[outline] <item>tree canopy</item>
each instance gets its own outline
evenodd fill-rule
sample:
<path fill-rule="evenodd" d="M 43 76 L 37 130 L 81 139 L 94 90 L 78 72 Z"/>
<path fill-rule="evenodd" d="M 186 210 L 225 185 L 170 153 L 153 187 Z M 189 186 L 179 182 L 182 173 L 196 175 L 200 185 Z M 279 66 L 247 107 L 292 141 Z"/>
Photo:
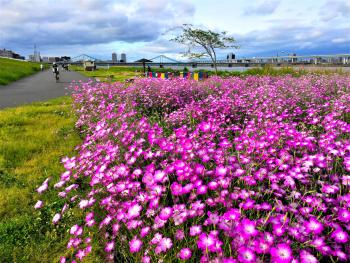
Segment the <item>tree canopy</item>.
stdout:
<path fill-rule="evenodd" d="M 217 55 L 216 50 L 219 49 L 235 48 L 239 48 L 239 46 L 235 45 L 236 41 L 233 37 L 227 36 L 227 31 L 217 32 L 193 27 L 193 25 L 189 24 L 185 24 L 181 27 L 182 33 L 178 36 L 170 40 L 172 41 L 186 45 L 189 49 L 183 54 L 191 59 L 196 59 L 204 57 L 209 56 L 214 66 L 216 74 L 217 72 Z M 197 49 L 202 49 L 202 52 L 198 52 Z"/>

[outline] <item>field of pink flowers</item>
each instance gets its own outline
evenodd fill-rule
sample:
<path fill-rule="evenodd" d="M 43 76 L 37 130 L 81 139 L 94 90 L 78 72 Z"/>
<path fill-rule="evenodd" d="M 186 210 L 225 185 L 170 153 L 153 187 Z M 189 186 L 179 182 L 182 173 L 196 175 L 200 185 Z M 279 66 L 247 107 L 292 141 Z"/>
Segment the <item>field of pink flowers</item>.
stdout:
<path fill-rule="evenodd" d="M 81 261 L 99 245 L 103 247 L 106 259 L 117 262 L 173 262 L 180 261 L 203 262 L 333 262 L 350 261 L 350 77 L 337 75 L 322 76 L 308 75 L 298 78 L 287 76 L 280 77 L 212 78 L 202 82 L 183 80 L 140 79 L 128 87 L 122 84 L 90 83 L 75 85 L 74 107 L 78 117 L 76 125 L 83 133 L 85 140 L 78 148 L 79 155 L 62 159 L 66 170 L 59 181 L 52 183 L 67 204 L 53 218 L 53 224 L 59 224 L 69 209 L 76 207 L 82 210 L 83 219 L 70 227 L 66 254 L 62 256 L 61 262 Z M 40 194 L 48 189 L 48 179 L 37 189 Z M 36 209 L 45 205 L 39 200 Z"/>

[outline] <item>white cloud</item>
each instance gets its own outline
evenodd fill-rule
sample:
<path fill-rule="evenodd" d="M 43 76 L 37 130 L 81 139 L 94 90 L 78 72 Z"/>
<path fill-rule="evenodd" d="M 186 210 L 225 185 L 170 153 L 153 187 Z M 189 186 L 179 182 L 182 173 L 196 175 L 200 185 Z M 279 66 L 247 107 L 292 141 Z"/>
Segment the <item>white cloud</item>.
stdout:
<path fill-rule="evenodd" d="M 36 43 L 39 45 L 62 45 L 91 44 L 108 43 L 116 41 L 122 41 L 132 43 L 142 41 L 152 41 L 158 38 L 161 33 L 167 28 L 187 21 L 191 18 L 194 12 L 194 7 L 183 0 L 177 0 L 121 1 L 117 2 L 110 0 L 76 0 L 44 1 L 38 0 L 30 1 L 20 0 L 6 1 L 2 0 L 0 30 L 2 33 L 1 38 L 1 44 L 8 45 L 17 45 L 28 42 Z"/>
<path fill-rule="evenodd" d="M 269 15 L 273 13 L 277 8 L 280 4 L 281 1 L 279 0 L 263 0 L 254 5 L 252 5 L 246 8 L 244 14 L 247 15 Z"/>

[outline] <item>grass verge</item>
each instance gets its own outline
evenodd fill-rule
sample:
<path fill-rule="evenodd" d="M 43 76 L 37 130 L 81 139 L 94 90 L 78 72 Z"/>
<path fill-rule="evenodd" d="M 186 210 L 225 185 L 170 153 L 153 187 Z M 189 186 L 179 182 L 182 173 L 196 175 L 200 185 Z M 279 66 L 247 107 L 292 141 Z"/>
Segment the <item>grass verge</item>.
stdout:
<path fill-rule="evenodd" d="M 122 82 L 128 79 L 130 79 L 143 76 L 142 75 L 142 68 L 134 67 L 125 67 L 121 66 L 106 68 L 98 68 L 97 70 L 93 71 L 84 71 L 83 67 L 77 66 L 72 65 L 70 68 L 72 70 L 77 71 L 84 75 L 88 77 L 99 79 L 100 81 L 113 82 L 119 81 Z"/>
<path fill-rule="evenodd" d="M 73 155 L 75 146 L 82 141 L 74 127 L 75 120 L 71 106 L 71 97 L 62 97 L 53 100 L 7 109 L 0 111 L 0 262 L 51 262 L 58 259 L 58 255 L 65 250 L 66 238 L 64 226 L 52 227 L 51 221 L 54 214 L 64 203 L 53 193 L 45 194 L 44 202 L 48 205 L 38 212 L 33 207 L 36 201 L 40 198 L 35 190 L 42 182 L 46 178 L 50 176 L 56 180 L 65 169 L 59 160 L 64 156 Z M 73 219 L 73 215 L 67 216 L 66 223 Z"/>
<path fill-rule="evenodd" d="M 23 61 L 16 60 L 4 58 L 0 58 L 0 86 L 2 85 L 6 85 L 21 78 L 31 75 L 39 71 L 40 69 L 40 63 L 36 63 Z"/>

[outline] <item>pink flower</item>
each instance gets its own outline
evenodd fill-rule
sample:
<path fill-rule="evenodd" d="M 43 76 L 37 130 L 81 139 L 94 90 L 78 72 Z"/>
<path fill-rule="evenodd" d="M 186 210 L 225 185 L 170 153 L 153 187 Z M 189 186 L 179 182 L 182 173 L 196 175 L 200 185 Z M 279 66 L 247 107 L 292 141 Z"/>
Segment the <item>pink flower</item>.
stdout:
<path fill-rule="evenodd" d="M 209 132 L 211 128 L 211 127 L 210 123 L 206 122 L 203 122 L 199 124 L 199 129 L 203 132 Z"/>
<path fill-rule="evenodd" d="M 179 229 L 178 229 L 175 234 L 175 238 L 178 240 L 183 240 L 184 238 L 184 234 L 183 230 Z"/>
<path fill-rule="evenodd" d="M 48 183 L 46 183 L 44 182 L 41 186 L 37 188 L 37 192 L 41 194 L 42 193 L 48 189 Z"/>
<path fill-rule="evenodd" d="M 70 234 L 77 236 L 81 235 L 83 231 L 82 227 L 80 227 L 80 226 L 76 224 L 77 225 L 73 225 L 70 230 Z"/>
<path fill-rule="evenodd" d="M 54 215 L 54 216 L 52 221 L 54 225 L 55 224 L 58 223 L 58 222 L 61 218 L 61 214 L 57 213 Z"/>
<path fill-rule="evenodd" d="M 39 200 L 39 202 L 38 200 L 34 207 L 35 209 L 39 209 L 42 208 L 43 204 L 43 201 Z"/>
<path fill-rule="evenodd" d="M 137 252 L 141 249 L 142 243 L 142 241 L 138 239 L 135 236 L 129 243 L 130 248 L 130 252 L 132 253 L 136 253 Z"/>
<path fill-rule="evenodd" d="M 188 248 L 182 248 L 178 254 L 178 257 L 182 260 L 187 260 L 191 258 L 192 254 L 191 250 Z"/>
<path fill-rule="evenodd" d="M 172 194 L 176 196 L 177 195 L 181 195 L 182 193 L 182 185 L 178 184 L 180 183 L 173 182 L 171 185 L 171 190 Z"/>
<path fill-rule="evenodd" d="M 311 254 L 305 250 L 302 250 L 300 254 L 300 263 L 318 263 L 319 261 Z"/>
<path fill-rule="evenodd" d="M 79 258 L 77 259 L 81 260 L 86 256 L 86 252 L 83 250 L 79 250 L 77 254 L 76 253 L 76 258 Z"/>
<path fill-rule="evenodd" d="M 258 232 L 255 227 L 255 222 L 248 219 L 243 219 L 241 222 L 241 227 L 240 227 L 244 236 L 255 236 Z"/>
<path fill-rule="evenodd" d="M 331 236 L 337 243 L 346 243 L 348 240 L 348 234 L 340 228 L 339 228 L 332 232 Z"/>
<path fill-rule="evenodd" d="M 202 233 L 199 237 L 197 243 L 198 248 L 199 248 L 204 251 L 206 251 L 208 248 L 210 251 L 213 250 L 216 240 L 216 238 L 210 234 L 208 235 L 204 233 Z"/>
<path fill-rule="evenodd" d="M 141 207 L 139 204 L 135 204 L 131 206 L 128 211 L 128 219 L 131 219 L 139 216 L 142 209 L 142 205 Z"/>
<path fill-rule="evenodd" d="M 338 215 L 338 220 L 344 223 L 348 223 L 350 220 L 350 213 L 347 209 L 341 208 L 340 210 L 339 208 Z"/>
<path fill-rule="evenodd" d="M 203 195 L 207 193 L 207 188 L 209 188 L 205 185 L 202 185 L 198 187 L 197 190 L 197 194 L 199 195 Z"/>
<path fill-rule="evenodd" d="M 162 238 L 159 243 L 158 245 L 160 246 L 163 252 L 165 252 L 172 247 L 173 243 L 172 245 L 172 240 L 169 238 Z"/>
<path fill-rule="evenodd" d="M 150 243 L 154 245 L 159 243 L 162 238 L 163 238 L 162 235 L 163 234 L 157 233 L 156 233 L 150 242 Z"/>
<path fill-rule="evenodd" d="M 323 230 L 323 226 L 319 221 L 314 218 L 312 218 L 305 224 L 307 225 L 305 225 L 308 232 L 311 232 L 317 235 L 318 234 L 320 234 Z"/>
<path fill-rule="evenodd" d="M 142 263 L 151 263 L 151 258 L 148 256 L 143 256 L 141 262 Z"/>
<path fill-rule="evenodd" d="M 110 252 L 113 251 L 115 243 L 112 241 L 113 242 L 108 242 L 106 245 L 105 250 L 106 252 Z"/>
<path fill-rule="evenodd" d="M 227 172 L 227 168 L 223 166 L 218 166 L 216 169 L 215 174 L 218 178 L 219 177 L 225 176 Z"/>
<path fill-rule="evenodd" d="M 150 231 L 150 227 L 145 227 L 141 229 L 140 234 L 141 238 L 147 236 Z"/>
<path fill-rule="evenodd" d="M 167 220 L 172 216 L 173 210 L 171 207 L 166 207 L 162 209 L 159 215 L 159 218 L 163 220 Z"/>
<path fill-rule="evenodd" d="M 190 229 L 190 236 L 195 236 L 199 235 L 202 231 L 202 227 L 200 226 L 194 225 L 196 226 L 191 226 Z"/>
<path fill-rule="evenodd" d="M 156 171 L 155 172 L 154 177 L 154 181 L 156 182 L 160 182 L 164 183 L 165 182 L 167 178 L 165 172 L 163 171 L 158 170 Z"/>
<path fill-rule="evenodd" d="M 292 258 L 292 251 L 289 245 L 288 245 L 284 243 L 280 243 L 282 244 L 278 244 L 276 247 L 272 247 L 270 251 L 272 260 L 272 262 L 279 263 L 287 263 L 291 262 Z"/>
<path fill-rule="evenodd" d="M 254 253 L 251 249 L 245 247 L 241 247 L 238 251 L 238 258 L 239 262 L 246 263 L 256 262 L 256 257 Z"/>

